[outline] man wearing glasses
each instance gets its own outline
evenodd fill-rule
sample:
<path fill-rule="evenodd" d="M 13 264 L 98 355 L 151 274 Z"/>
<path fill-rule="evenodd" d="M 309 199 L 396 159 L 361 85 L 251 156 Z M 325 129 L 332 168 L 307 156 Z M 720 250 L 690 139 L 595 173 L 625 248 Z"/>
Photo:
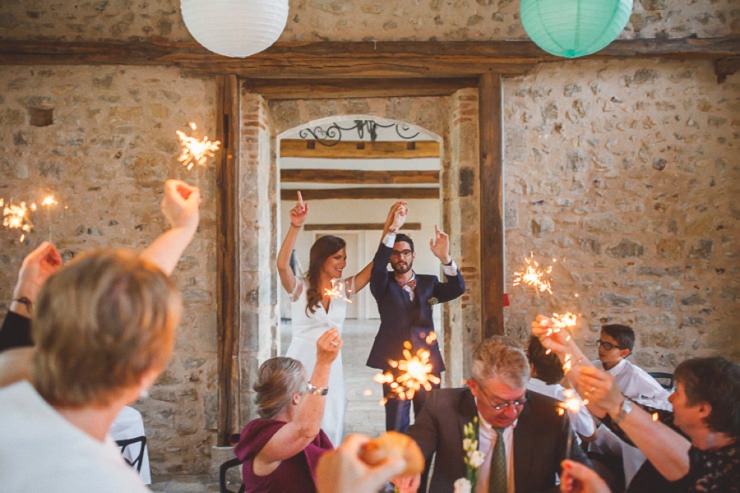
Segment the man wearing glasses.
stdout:
<path fill-rule="evenodd" d="M 627 359 L 634 347 L 635 333 L 631 327 L 619 324 L 608 324 L 602 326 L 599 339 L 597 340 L 599 360 L 593 361 L 594 366 L 604 370 L 615 378 L 615 383 L 625 397 L 638 403 L 657 409 L 671 411 L 672 407 L 668 399 L 671 392 L 665 389 L 645 371 Z M 620 488 L 623 480 L 627 487 L 646 459 L 643 453 L 637 448 L 627 444 L 621 440 L 604 425 L 598 427 L 596 440 L 589 443 L 588 452 L 598 469 L 609 480 L 610 474 L 602 470 L 599 463 L 603 463 L 616 477 L 611 484 Z"/>
<path fill-rule="evenodd" d="M 524 351 L 511 339 L 501 336 L 494 336 L 478 344 L 473 353 L 472 375 L 466 388 L 436 390 L 430 394 L 420 415 L 408 432 L 417 442 L 425 456 L 428 469 L 432 456 L 436 453 L 429 491 L 433 493 L 452 492 L 454 481 L 467 475 L 464 446 L 464 427 L 472 422 L 477 429 L 478 450 L 484 454 L 483 462 L 477 469 L 478 475 L 474 493 L 502 493 L 556 491 L 556 482 L 562 460 L 566 458 L 589 464 L 588 459 L 573 437 L 567 414 L 560 416 L 557 400 L 534 392 L 528 392 L 526 387 L 530 376 L 530 366 Z"/>
<path fill-rule="evenodd" d="M 445 368 L 436 338 L 433 320 L 433 304 L 450 301 L 461 296 L 465 290 L 464 280 L 449 252 L 449 236 L 435 226 L 435 235 L 430 243 L 431 251 L 442 263 L 447 282 L 442 282 L 434 275 L 417 274 L 412 270 L 415 257 L 413 240 L 405 234 L 397 233 L 406 220 L 407 208 L 406 203 L 400 202 L 394 205 L 396 209 L 390 225 L 386 225 L 387 233 L 378 248 L 373 261 L 370 284 L 371 291 L 377 303 L 381 321 L 379 330 L 367 361 L 367 366 L 395 374 L 396 370 L 389 365 L 390 360 L 398 361 L 404 359 L 403 350 L 409 344 L 412 355 L 421 349 L 428 351 L 433 374 L 438 377 Z M 411 401 L 388 398 L 385 405 L 387 430 L 405 431 L 409 428 Z M 428 393 L 422 387 L 413 397 L 414 415 L 418 416 Z M 384 384 L 383 390 L 386 397 L 392 393 L 388 384 Z M 389 262 L 392 270 L 386 270 Z"/>

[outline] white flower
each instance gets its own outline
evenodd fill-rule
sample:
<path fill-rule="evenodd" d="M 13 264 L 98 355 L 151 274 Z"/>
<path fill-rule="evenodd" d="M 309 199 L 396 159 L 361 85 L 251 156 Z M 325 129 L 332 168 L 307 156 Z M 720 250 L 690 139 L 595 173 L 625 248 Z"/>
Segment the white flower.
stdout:
<path fill-rule="evenodd" d="M 482 452 L 478 450 L 474 450 L 468 454 L 470 466 L 477 469 L 483 464 L 485 457 Z"/>
<path fill-rule="evenodd" d="M 465 451 L 469 451 L 472 449 L 472 445 L 473 441 L 469 438 L 465 438 L 463 441 L 463 448 Z"/>
<path fill-rule="evenodd" d="M 459 478 L 453 483 L 454 489 L 454 493 L 471 493 L 472 487 L 470 481 L 466 478 Z"/>

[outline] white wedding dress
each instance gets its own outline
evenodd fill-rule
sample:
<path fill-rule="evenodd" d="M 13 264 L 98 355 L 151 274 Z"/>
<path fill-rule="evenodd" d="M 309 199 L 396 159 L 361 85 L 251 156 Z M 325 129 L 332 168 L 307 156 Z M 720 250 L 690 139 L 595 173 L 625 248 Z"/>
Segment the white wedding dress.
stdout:
<path fill-rule="evenodd" d="M 323 333 L 331 328 L 337 328 L 341 336 L 348 300 L 354 291 L 354 276 L 336 284 L 340 294 L 331 298 L 328 313 L 320 303 L 313 314 L 306 310 L 306 292 L 308 288 L 308 279 L 296 277 L 296 286 L 291 296 L 292 328 L 291 341 L 285 355 L 298 360 L 304 365 L 309 379 L 313 371 L 316 361 L 316 341 Z M 344 431 L 344 421 L 346 402 L 341 349 L 331 367 L 328 393 L 321 427 L 336 448 L 341 444 Z"/>

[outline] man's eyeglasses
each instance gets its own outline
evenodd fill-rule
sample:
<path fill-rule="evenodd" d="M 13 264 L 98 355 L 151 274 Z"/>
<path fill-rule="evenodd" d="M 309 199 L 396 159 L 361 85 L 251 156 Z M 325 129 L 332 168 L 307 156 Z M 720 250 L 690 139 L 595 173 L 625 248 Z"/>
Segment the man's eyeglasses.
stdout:
<path fill-rule="evenodd" d="M 396 250 L 392 250 L 391 255 L 391 257 L 401 257 L 399 256 L 405 257 L 409 257 L 412 255 L 413 251 L 407 249 L 407 250 L 398 251 Z"/>
<path fill-rule="evenodd" d="M 483 388 L 483 386 L 478 382 L 476 382 L 478 388 L 483 395 L 486 399 L 490 407 L 497 411 L 500 411 L 510 406 L 514 406 L 516 408 L 520 407 L 526 404 L 527 398 L 523 396 L 522 398 L 510 401 L 506 401 L 495 404 L 494 403 Z"/>
<path fill-rule="evenodd" d="M 623 349 L 627 349 L 627 348 L 617 345 L 611 343 L 606 341 L 600 340 L 596 340 L 597 346 L 602 347 L 606 350 L 609 351 L 615 348 Z"/>

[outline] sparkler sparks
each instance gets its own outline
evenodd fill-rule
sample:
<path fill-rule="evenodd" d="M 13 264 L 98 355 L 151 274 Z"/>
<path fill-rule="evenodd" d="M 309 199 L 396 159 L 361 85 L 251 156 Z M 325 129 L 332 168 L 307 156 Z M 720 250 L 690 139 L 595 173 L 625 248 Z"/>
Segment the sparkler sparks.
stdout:
<path fill-rule="evenodd" d="M 339 280 L 333 279 L 331 280 L 332 288 L 325 288 L 324 293 L 325 296 L 329 296 L 333 298 L 340 299 L 345 299 L 343 300 L 349 303 L 352 303 L 352 301 L 344 295 L 345 291 L 345 283 Z"/>
<path fill-rule="evenodd" d="M 562 416 L 566 412 L 570 413 L 572 417 L 572 415 L 576 414 L 580 411 L 582 403 L 580 399 L 576 393 L 573 389 L 564 389 L 563 392 L 565 399 L 558 404 L 558 413 Z"/>
<path fill-rule="evenodd" d="M 3 209 L 3 225 L 9 229 L 20 229 L 22 233 L 19 240 L 22 244 L 25 238 L 25 234 L 31 231 L 34 226 L 31 221 L 29 211 L 35 211 L 37 207 L 35 203 L 32 203 L 27 207 L 25 202 L 22 202 L 18 205 L 11 203 L 5 204 L 1 198 L 0 200 L 0 205 Z"/>
<path fill-rule="evenodd" d="M 432 373 L 433 367 L 430 361 L 430 354 L 428 350 L 422 348 L 417 350 L 415 355 L 411 353 L 412 346 L 409 341 L 404 341 L 403 360 L 390 360 L 389 364 L 396 370 L 397 376 L 392 372 L 386 372 L 382 374 L 377 374 L 374 378 L 377 382 L 389 385 L 395 397 L 401 400 L 412 400 L 416 392 L 423 388 L 428 391 L 432 389 L 432 386 L 440 383 L 440 379 Z"/>
<path fill-rule="evenodd" d="M 220 148 L 220 141 L 210 141 L 206 135 L 200 141 L 196 138 L 188 136 L 183 132 L 177 129 L 176 134 L 178 135 L 181 147 L 181 152 L 178 160 L 185 166 L 187 170 L 191 170 L 195 164 L 205 166 L 209 157 L 214 157 L 214 152 Z M 193 131 L 197 130 L 197 126 L 193 121 L 188 124 Z"/>
<path fill-rule="evenodd" d="M 513 283 L 514 287 L 520 284 L 525 284 L 535 288 L 540 292 L 547 292 L 552 295 L 551 280 L 549 277 L 553 268 L 551 265 L 544 268 L 541 268 L 538 262 L 533 259 L 533 254 L 530 254 L 530 257 L 525 258 L 526 266 L 523 272 L 514 272 L 515 277 Z"/>
<path fill-rule="evenodd" d="M 558 404 L 559 408 L 557 413 L 561 416 L 567 412 L 571 422 L 574 420 L 575 415 L 579 413 L 581 408 L 582 403 L 576 392 L 572 389 L 563 389 L 564 400 Z M 573 438 L 573 430 L 569 430 L 566 446 L 566 459 L 570 458 Z"/>

